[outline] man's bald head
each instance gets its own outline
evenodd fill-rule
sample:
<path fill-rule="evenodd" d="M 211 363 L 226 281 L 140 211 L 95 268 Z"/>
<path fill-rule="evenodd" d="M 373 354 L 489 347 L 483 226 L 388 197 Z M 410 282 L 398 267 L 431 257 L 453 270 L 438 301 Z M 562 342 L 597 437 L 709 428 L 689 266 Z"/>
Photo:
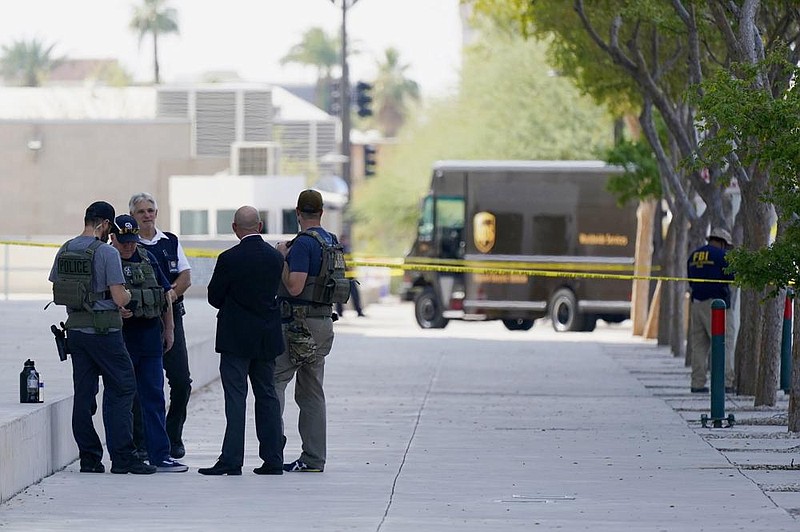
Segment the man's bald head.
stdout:
<path fill-rule="evenodd" d="M 233 222 L 237 231 L 237 234 L 245 235 L 259 232 L 261 220 L 258 212 L 253 206 L 241 206 L 235 213 Z"/>

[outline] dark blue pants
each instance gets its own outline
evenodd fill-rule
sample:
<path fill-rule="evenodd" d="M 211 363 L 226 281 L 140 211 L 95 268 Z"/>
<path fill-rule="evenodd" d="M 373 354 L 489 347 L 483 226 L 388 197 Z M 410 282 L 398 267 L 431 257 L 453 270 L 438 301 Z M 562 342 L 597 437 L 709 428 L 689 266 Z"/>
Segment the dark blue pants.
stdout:
<path fill-rule="evenodd" d="M 224 392 L 226 425 L 220 460 L 224 464 L 230 467 L 239 467 L 243 466 L 245 443 L 245 420 L 248 385 L 247 380 L 249 375 L 255 399 L 255 413 L 256 431 L 259 442 L 259 456 L 270 467 L 283 467 L 283 440 L 280 405 L 275 389 L 274 382 L 275 360 L 253 359 L 224 354 L 220 357 L 220 374 Z"/>
<path fill-rule="evenodd" d="M 166 418 L 166 430 L 171 444 L 182 444 L 182 435 L 187 413 L 187 407 L 192 390 L 188 359 L 188 355 L 183 322 L 183 302 L 173 305 L 174 329 L 174 343 L 170 350 L 164 354 L 163 365 L 169 385 L 170 406 Z"/>
<path fill-rule="evenodd" d="M 171 445 L 178 444 L 183 444 L 182 435 L 187 413 L 187 408 L 192 389 L 182 314 L 182 302 L 173 306 L 174 326 L 174 342 L 172 348 L 163 355 L 163 369 L 169 384 L 170 403 L 165 422 L 166 431 Z M 149 448 L 145 441 L 145 429 L 143 425 L 141 407 L 138 398 L 134 403 L 133 413 L 134 417 L 134 444 L 137 449 Z"/>
<path fill-rule="evenodd" d="M 140 356 L 131 352 L 131 358 L 136 375 L 137 389 L 136 399 L 139 405 L 139 412 L 143 426 L 143 434 L 149 460 L 152 465 L 170 459 L 170 443 L 165 428 L 165 409 L 163 365 L 161 357 L 155 356 Z"/>
<path fill-rule="evenodd" d="M 103 417 L 107 434 L 107 446 L 112 462 L 123 465 L 129 463 L 133 456 L 131 407 L 136 388 L 134 370 L 120 331 L 103 334 L 89 334 L 70 329 L 68 336 L 72 355 L 74 398 L 72 418 L 72 427 L 82 463 L 89 464 L 100 462 L 103 456 L 102 444 L 93 424 L 93 412 L 96 408 L 96 397 L 98 390 L 98 377 L 102 376 L 104 385 L 103 406 Z"/>

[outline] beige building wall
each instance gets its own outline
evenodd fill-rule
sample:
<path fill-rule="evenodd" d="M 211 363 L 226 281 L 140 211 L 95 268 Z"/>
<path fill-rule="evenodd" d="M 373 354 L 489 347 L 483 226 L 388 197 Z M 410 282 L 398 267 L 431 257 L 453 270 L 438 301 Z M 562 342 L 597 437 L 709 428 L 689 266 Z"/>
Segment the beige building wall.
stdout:
<path fill-rule="evenodd" d="M 71 235 L 80 231 L 85 208 L 93 201 L 101 199 L 113 203 L 118 213 L 127 212 L 127 202 L 131 194 L 145 190 L 158 196 L 160 210 L 168 211 L 168 178 L 171 173 L 185 173 L 199 166 L 212 168 L 216 171 L 227 167 L 227 161 L 216 159 L 199 163 L 190 161 L 191 126 L 189 120 L 84 120 L 80 121 L 52 120 L 7 120 L 0 123 L 0 235 L 23 237 L 42 235 Z M 165 216 L 158 221 L 168 225 L 169 217 Z"/>

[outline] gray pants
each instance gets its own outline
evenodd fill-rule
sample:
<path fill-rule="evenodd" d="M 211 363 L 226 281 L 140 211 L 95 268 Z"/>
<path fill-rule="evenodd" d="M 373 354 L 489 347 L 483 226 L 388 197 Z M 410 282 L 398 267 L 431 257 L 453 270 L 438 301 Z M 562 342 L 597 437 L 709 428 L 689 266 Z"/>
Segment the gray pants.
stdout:
<path fill-rule="evenodd" d="M 288 354 L 284 353 L 276 359 L 275 380 L 275 387 L 280 403 L 282 418 L 285 405 L 285 389 L 290 380 L 296 376 L 295 385 L 295 400 L 300 410 L 299 415 L 298 428 L 302 443 L 302 453 L 299 459 L 312 468 L 324 469 L 326 458 L 326 406 L 323 385 L 325 357 L 330 353 L 334 337 L 332 320 L 328 317 L 312 317 L 305 320 L 316 345 L 316 355 L 310 363 L 298 364 L 293 363 Z"/>
<path fill-rule="evenodd" d="M 702 301 L 692 300 L 690 314 L 691 323 L 689 339 L 692 355 L 691 388 L 700 388 L 705 387 L 711 352 L 711 309 L 712 299 Z M 726 321 L 725 342 L 725 387 L 733 387 L 734 381 L 735 326 L 733 313 L 730 308 L 725 310 Z"/>

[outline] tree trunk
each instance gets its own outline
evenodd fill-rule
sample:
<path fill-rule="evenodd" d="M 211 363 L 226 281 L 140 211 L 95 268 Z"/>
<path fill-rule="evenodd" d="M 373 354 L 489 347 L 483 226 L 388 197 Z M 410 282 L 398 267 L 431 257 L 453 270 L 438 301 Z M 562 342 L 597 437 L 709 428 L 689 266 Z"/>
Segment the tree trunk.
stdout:
<path fill-rule="evenodd" d="M 736 388 L 740 395 L 756 395 L 756 384 L 759 374 L 759 364 L 762 341 L 762 316 L 764 309 L 761 304 L 766 292 L 743 289 L 741 293 L 740 328 L 735 350 Z M 743 246 L 750 251 L 769 246 L 769 232 L 772 207 L 761 200 L 766 187 L 766 178 L 757 175 L 747 182 L 739 183 L 741 194 L 741 205 L 739 213 L 743 235 Z"/>
<path fill-rule="evenodd" d="M 673 301 L 671 320 L 670 344 L 674 357 L 685 357 L 686 349 L 686 330 L 685 325 L 686 307 L 685 303 L 686 299 L 687 285 L 686 281 L 674 281 L 670 283 Z M 675 237 L 674 251 L 671 258 L 673 265 L 673 277 L 685 277 L 688 251 L 688 236 L 686 216 L 682 213 L 674 216 L 671 225 L 675 225 L 676 232 Z"/>
<path fill-rule="evenodd" d="M 153 49 L 154 57 L 154 82 L 157 86 L 160 82 L 160 73 L 158 57 L 158 32 L 153 28 L 153 41 L 154 51 Z"/>
<path fill-rule="evenodd" d="M 780 360 L 780 351 L 784 297 L 779 297 L 784 293 L 783 289 L 778 297 L 772 297 L 763 303 L 763 326 L 761 338 L 761 346 L 758 373 L 754 406 L 774 406 L 777 399 L 777 391 L 779 382 Z"/>
<path fill-rule="evenodd" d="M 650 277 L 652 264 L 654 215 L 656 210 L 654 200 L 640 202 L 637 212 L 637 230 L 635 252 L 635 263 L 634 272 L 636 276 Z M 649 280 L 633 280 L 631 302 L 632 306 L 631 312 L 633 335 L 642 336 L 646 326 L 649 303 Z"/>
<path fill-rule="evenodd" d="M 792 369 L 791 374 L 790 395 L 788 415 L 788 430 L 791 432 L 800 432 L 800 299 L 796 296 L 794 300 L 793 317 Z"/>
<path fill-rule="evenodd" d="M 657 345 L 664 346 L 670 345 L 671 325 L 671 321 L 673 309 L 673 291 L 671 287 L 673 283 L 669 281 L 665 281 L 662 287 L 661 302 L 659 311 Z M 664 243 L 661 258 L 661 276 L 670 277 L 674 277 L 675 273 L 675 264 L 671 257 L 674 257 L 676 224 L 670 223 Z"/>
<path fill-rule="evenodd" d="M 736 381 L 735 387 L 739 395 L 755 395 L 758 370 L 758 364 L 761 345 L 761 332 L 762 332 L 760 315 L 761 311 L 760 300 L 763 293 L 748 289 L 742 289 L 741 294 L 740 309 L 741 321 L 736 343 L 735 358 Z"/>
<path fill-rule="evenodd" d="M 707 221 L 708 217 L 704 214 L 698 221 L 691 226 L 688 236 L 687 255 L 683 258 L 684 264 L 688 264 L 688 255 L 690 251 L 696 249 L 705 243 L 708 223 Z M 691 367 L 692 363 L 692 345 L 687 341 L 685 343 L 686 347 L 684 355 L 686 360 L 684 362 L 686 367 Z M 685 329 L 687 332 L 687 339 L 691 331 L 692 324 L 687 315 L 684 320 Z M 690 297 L 691 291 L 687 282 L 683 282 L 686 290 Z M 686 266 L 682 275 L 684 278 L 688 273 Z"/>

